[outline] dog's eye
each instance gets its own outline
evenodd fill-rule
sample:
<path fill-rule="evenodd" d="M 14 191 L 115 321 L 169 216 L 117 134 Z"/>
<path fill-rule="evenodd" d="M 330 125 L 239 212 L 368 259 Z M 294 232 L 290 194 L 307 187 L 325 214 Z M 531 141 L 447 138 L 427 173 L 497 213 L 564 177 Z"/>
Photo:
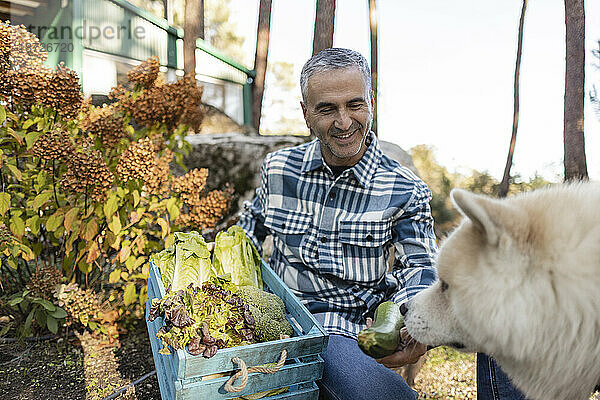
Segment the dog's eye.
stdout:
<path fill-rule="evenodd" d="M 448 285 L 445 281 L 441 280 L 440 281 L 441 287 L 441 291 L 443 292 L 447 290 L 448 289 Z"/>

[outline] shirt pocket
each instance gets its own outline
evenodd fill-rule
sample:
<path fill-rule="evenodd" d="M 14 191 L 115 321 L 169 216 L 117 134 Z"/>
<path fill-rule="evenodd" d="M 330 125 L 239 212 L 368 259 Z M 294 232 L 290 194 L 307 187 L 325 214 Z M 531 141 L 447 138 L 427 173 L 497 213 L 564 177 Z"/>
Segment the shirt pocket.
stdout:
<path fill-rule="evenodd" d="M 283 253 L 287 256 L 288 251 L 292 253 L 297 259 L 302 259 L 300 252 L 302 246 L 302 242 L 305 236 L 309 231 L 312 225 L 313 218 L 312 214 L 280 208 L 270 207 L 265 211 L 265 220 L 264 224 L 271 232 L 279 240 L 285 245 L 286 249 Z"/>
<path fill-rule="evenodd" d="M 306 233 L 309 229 L 312 223 L 312 214 L 295 211 L 279 208 L 268 208 L 265 214 L 265 220 L 264 225 L 273 231 L 283 235 L 293 235 Z"/>
<path fill-rule="evenodd" d="M 378 282 L 387 271 L 386 247 L 392 239 L 392 220 L 366 220 L 352 221 L 340 220 L 339 240 L 342 248 L 342 256 L 344 267 L 344 278 L 350 281 L 363 282 Z"/>

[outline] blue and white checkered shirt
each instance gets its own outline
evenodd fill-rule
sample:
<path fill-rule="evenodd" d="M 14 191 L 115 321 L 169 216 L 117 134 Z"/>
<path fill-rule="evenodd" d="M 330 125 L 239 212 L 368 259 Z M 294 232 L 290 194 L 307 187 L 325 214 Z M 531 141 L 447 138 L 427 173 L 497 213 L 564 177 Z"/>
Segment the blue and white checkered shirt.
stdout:
<path fill-rule="evenodd" d="M 269 264 L 312 313 L 325 313 L 324 327 L 329 333 L 355 337 L 365 326 L 365 318 L 371 314 L 380 302 L 388 299 L 401 304 L 434 282 L 436 274 L 432 258 L 437 249 L 429 203 L 431 193 L 426 184 L 404 166 L 382 154 L 376 136 L 372 135 L 371 143 L 361 160 L 336 178 L 322 158 L 319 140 L 268 154 L 261 168 L 261 186 L 252 202 L 246 202 L 239 223 L 259 250 L 266 235 L 273 234 L 274 247 Z M 388 272 L 387 261 L 391 244 L 395 247 L 395 261 L 392 271 Z"/>

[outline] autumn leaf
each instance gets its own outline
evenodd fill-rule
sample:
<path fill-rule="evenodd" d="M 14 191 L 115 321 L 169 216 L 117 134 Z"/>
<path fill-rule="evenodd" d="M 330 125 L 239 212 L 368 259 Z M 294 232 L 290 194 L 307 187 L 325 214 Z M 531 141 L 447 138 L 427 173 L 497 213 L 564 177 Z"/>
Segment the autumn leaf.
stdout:
<path fill-rule="evenodd" d="M 116 235 L 118 235 L 121 230 L 122 227 L 119 215 L 117 214 L 118 215 L 113 215 L 112 220 L 109 224 L 109 229 Z"/>
<path fill-rule="evenodd" d="M 57 230 L 59 226 L 63 224 L 64 219 L 63 215 L 56 212 L 50 216 L 46 222 L 45 226 L 46 228 L 49 232 L 53 232 Z"/>
<path fill-rule="evenodd" d="M 100 254 L 100 253 L 97 242 L 95 240 L 90 247 L 88 251 L 88 254 L 86 260 L 86 264 L 90 264 L 97 259 Z"/>
<path fill-rule="evenodd" d="M 76 219 L 78 215 L 79 209 L 78 207 L 73 207 L 65 214 L 64 221 L 64 225 L 66 232 L 70 232 L 74 222 Z"/>
<path fill-rule="evenodd" d="M 85 231 L 84 234 L 84 238 L 88 241 L 89 241 L 93 240 L 96 235 L 98 231 L 98 226 L 95 218 L 92 218 L 86 225 Z"/>
<path fill-rule="evenodd" d="M 161 218 L 157 218 L 157 223 L 160 225 L 162 232 L 161 238 L 164 239 L 169 232 L 169 228 L 170 228 L 168 223 L 165 219 Z"/>
<path fill-rule="evenodd" d="M 0 195 L 0 216 L 4 216 L 4 215 L 8 209 L 10 209 L 11 198 L 10 194 L 5 192 L 1 192 Z"/>
<path fill-rule="evenodd" d="M 103 207 L 103 210 L 105 215 L 107 219 L 111 219 L 111 218 L 118 208 L 118 201 L 117 196 L 115 192 L 112 192 L 106 201 Z"/>
<path fill-rule="evenodd" d="M 136 291 L 135 284 L 131 283 L 126 287 L 124 294 L 124 301 L 125 305 L 129 305 L 136 301 Z"/>
<path fill-rule="evenodd" d="M 23 236 L 25 229 L 25 224 L 23 220 L 18 216 L 17 215 L 13 215 L 10 220 L 10 222 L 9 227 L 13 234 L 19 238 Z"/>
<path fill-rule="evenodd" d="M 121 269 L 117 268 L 109 274 L 109 283 L 116 283 L 119 281 L 121 272 Z"/>
<path fill-rule="evenodd" d="M 122 263 L 124 263 L 127 259 L 131 253 L 131 249 L 129 245 L 123 245 L 119 253 L 119 261 Z"/>

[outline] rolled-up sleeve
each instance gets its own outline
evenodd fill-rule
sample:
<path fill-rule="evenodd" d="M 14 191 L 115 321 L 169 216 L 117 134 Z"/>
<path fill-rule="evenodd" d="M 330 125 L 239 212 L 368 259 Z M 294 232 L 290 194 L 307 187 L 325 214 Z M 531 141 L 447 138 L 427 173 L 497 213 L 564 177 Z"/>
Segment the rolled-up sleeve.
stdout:
<path fill-rule="evenodd" d="M 239 220 L 237 224 L 242 227 L 262 256 L 262 244 L 269 233 L 267 229 L 264 225 L 264 212 L 266 208 L 266 203 L 268 192 L 268 179 L 267 175 L 268 155 L 261 166 L 260 173 L 261 185 L 257 188 L 255 197 L 250 201 L 244 202 L 243 209 L 239 215 Z"/>
<path fill-rule="evenodd" d="M 431 199 L 431 192 L 424 183 L 416 186 L 412 198 L 404 208 L 404 212 L 394 225 L 392 234 L 395 250 L 395 262 L 391 273 L 398 286 L 398 290 L 393 294 L 391 300 L 399 304 L 403 303 L 409 300 L 420 291 L 429 286 L 436 280 L 437 273 L 434 263 L 434 256 L 437 251 L 437 245 L 433 225 L 434 224 L 429 203 Z"/>

